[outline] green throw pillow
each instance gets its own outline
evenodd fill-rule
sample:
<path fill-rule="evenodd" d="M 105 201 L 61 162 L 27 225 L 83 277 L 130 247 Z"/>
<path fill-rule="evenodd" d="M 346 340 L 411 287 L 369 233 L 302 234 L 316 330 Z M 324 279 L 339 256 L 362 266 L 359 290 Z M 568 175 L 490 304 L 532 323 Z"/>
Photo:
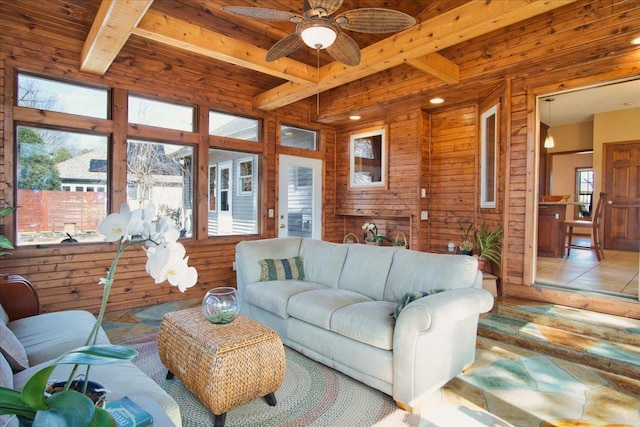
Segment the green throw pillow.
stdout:
<path fill-rule="evenodd" d="M 261 266 L 261 281 L 284 280 L 305 280 L 302 257 L 297 256 L 296 257 L 284 259 L 268 259 L 260 260 L 259 263 Z"/>
<path fill-rule="evenodd" d="M 436 290 L 420 292 L 420 291 L 406 293 L 400 300 L 396 306 L 393 313 L 391 315 L 396 321 L 402 310 L 410 303 L 416 300 L 434 293 L 440 292 L 444 291 L 441 289 Z"/>

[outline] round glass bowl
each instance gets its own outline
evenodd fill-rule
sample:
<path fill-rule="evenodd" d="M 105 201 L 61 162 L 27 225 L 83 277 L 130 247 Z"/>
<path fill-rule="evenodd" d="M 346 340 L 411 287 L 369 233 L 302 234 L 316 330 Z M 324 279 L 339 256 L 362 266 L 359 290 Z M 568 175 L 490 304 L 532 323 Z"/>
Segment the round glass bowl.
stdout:
<path fill-rule="evenodd" d="M 239 304 L 237 298 L 237 292 L 235 288 L 231 287 L 220 287 L 209 290 L 205 295 L 202 302 L 202 311 L 206 319 L 215 324 L 227 324 L 233 321 L 239 314 Z"/>

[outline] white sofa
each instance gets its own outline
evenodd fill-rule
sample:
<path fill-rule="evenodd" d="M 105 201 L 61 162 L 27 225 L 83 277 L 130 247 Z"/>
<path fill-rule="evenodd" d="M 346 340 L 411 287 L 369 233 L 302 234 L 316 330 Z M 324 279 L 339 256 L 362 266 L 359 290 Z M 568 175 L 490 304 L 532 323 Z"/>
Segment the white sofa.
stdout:
<path fill-rule="evenodd" d="M 49 364 L 51 360 L 65 352 L 83 345 L 96 321 L 95 316 L 87 311 L 79 310 L 72 310 L 42 314 L 19 318 L 12 317 L 14 313 L 27 314 L 30 309 L 25 311 L 18 307 L 27 298 L 33 298 L 35 302 L 34 306 L 37 314 L 37 296 L 34 289 L 31 293 L 27 290 L 31 285 L 24 281 L 9 281 L 3 276 L 0 280 L 0 322 L 9 329 L 3 329 L 2 350 L 0 354 L 0 385 L 18 390 L 22 388 L 33 374 Z M 107 401 L 113 401 L 125 396 L 129 397 L 135 402 L 151 402 L 146 405 L 139 403 L 159 421 L 156 425 L 167 426 L 173 424 L 181 427 L 181 415 L 178 403 L 156 383 L 130 361 L 113 365 L 93 366 L 90 373 L 90 380 L 98 382 L 108 389 Z M 51 379 L 66 380 L 73 365 L 60 365 L 54 369 Z M 25 353 L 28 360 L 28 368 L 13 373 L 8 361 L 23 360 Z M 96 344 L 111 344 L 106 334 L 101 328 Z M 7 421 L 9 426 L 17 425 L 16 418 L 0 417 L 0 426 Z M 21 345 L 24 351 L 14 348 Z M 5 359 L 4 352 L 9 352 Z M 10 290 L 15 289 L 16 293 Z"/>
<path fill-rule="evenodd" d="M 340 244 L 304 238 L 288 238 L 245 241 L 236 246 L 237 284 L 241 313 L 277 331 L 284 344 L 311 358 L 350 376 L 391 396 L 401 408 L 414 412 L 418 411 L 424 398 L 440 388 L 474 361 L 477 327 L 479 314 L 491 310 L 494 301 L 492 295 L 482 288 L 482 274 L 477 269 L 477 260 L 468 256 L 425 253 L 412 250 L 354 244 Z M 297 256 L 302 258 L 304 280 L 261 280 L 262 265 L 258 262 L 265 259 L 289 259 Z M 416 291 L 427 292 L 439 291 L 411 302 L 401 312 L 396 321 L 391 315 L 405 294 Z"/>

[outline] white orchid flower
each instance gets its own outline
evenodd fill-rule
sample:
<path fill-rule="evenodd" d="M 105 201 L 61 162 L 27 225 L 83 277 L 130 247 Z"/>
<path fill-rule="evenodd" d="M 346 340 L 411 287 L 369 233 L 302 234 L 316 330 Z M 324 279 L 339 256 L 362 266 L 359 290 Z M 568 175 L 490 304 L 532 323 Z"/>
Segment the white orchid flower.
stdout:
<path fill-rule="evenodd" d="M 167 271 L 167 279 L 170 284 L 177 287 L 182 292 L 196 284 L 198 277 L 197 270 L 193 267 L 188 266 L 188 256 L 172 265 Z"/>
<path fill-rule="evenodd" d="M 144 239 L 148 239 L 150 235 L 150 225 L 154 218 L 156 212 L 155 207 L 151 202 L 143 209 L 137 209 L 132 212 L 131 216 L 131 220 L 129 224 L 129 230 L 128 234 L 131 236 L 139 236 Z"/>
<path fill-rule="evenodd" d="M 366 223 L 362 226 L 362 228 L 364 231 L 369 231 L 369 226 L 371 225 L 368 222 Z"/>
<path fill-rule="evenodd" d="M 148 246 L 155 246 L 162 243 L 169 243 L 176 242 L 180 236 L 180 232 L 174 225 L 171 219 L 167 217 L 162 217 L 159 221 L 151 224 L 149 240 L 147 243 Z"/>
<path fill-rule="evenodd" d="M 105 242 L 114 242 L 126 237 L 128 234 L 129 225 L 131 218 L 131 212 L 127 204 L 123 204 L 119 213 L 112 213 L 105 218 L 98 227 L 98 231 L 105 236 Z"/>

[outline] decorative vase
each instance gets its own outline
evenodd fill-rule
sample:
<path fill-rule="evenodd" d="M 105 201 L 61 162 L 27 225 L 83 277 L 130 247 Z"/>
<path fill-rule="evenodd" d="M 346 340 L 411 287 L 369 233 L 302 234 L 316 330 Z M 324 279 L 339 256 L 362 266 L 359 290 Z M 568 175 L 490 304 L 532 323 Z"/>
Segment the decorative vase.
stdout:
<path fill-rule="evenodd" d="M 366 240 L 366 242 L 364 242 L 368 245 L 375 246 L 380 246 L 381 242 L 376 240 L 370 241 L 372 240 Z"/>
<path fill-rule="evenodd" d="M 239 310 L 239 304 L 237 298 L 237 292 L 235 288 L 231 287 L 220 287 L 209 290 L 204 296 L 202 304 L 202 311 L 206 319 L 215 324 L 227 324 L 233 321 L 238 316 Z"/>

